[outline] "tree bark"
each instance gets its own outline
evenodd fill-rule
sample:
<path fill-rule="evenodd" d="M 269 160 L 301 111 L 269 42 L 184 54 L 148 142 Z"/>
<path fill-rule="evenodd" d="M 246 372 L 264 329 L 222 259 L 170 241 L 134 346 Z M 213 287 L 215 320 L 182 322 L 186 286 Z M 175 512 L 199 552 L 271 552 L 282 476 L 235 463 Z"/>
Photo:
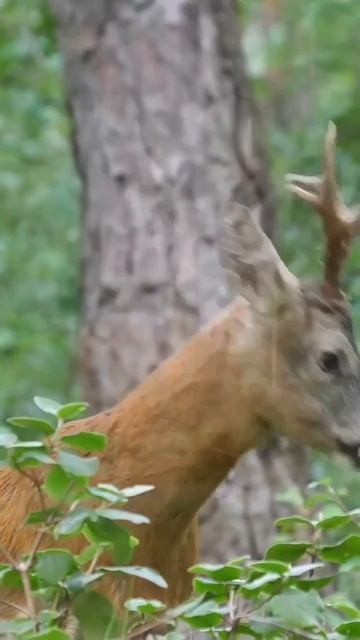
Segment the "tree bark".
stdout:
<path fill-rule="evenodd" d="M 70 108 L 74 124 L 74 151 L 82 183 L 84 245 L 82 367 L 86 395 L 94 411 L 115 403 L 203 324 L 230 298 L 218 259 L 217 238 L 225 203 L 233 189 L 240 201 L 257 210 L 267 232 L 271 234 L 274 223 L 274 203 L 262 141 L 261 123 L 244 68 L 234 1 L 225 0 L 51 0 L 58 22 Z M 280 456 L 250 454 L 238 467 L 203 512 L 203 555 L 221 560 L 244 552 L 261 553 L 272 532 L 272 519 L 277 512 L 274 493 L 299 474 L 299 463 L 288 449 Z"/>

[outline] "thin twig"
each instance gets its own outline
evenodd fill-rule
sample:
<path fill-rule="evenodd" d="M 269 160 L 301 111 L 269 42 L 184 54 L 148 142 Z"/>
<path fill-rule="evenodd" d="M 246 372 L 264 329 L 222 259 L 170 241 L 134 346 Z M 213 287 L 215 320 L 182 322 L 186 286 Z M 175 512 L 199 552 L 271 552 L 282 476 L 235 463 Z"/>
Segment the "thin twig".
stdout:
<path fill-rule="evenodd" d="M 34 544 L 30 553 L 29 560 L 28 569 L 31 567 L 34 559 L 34 557 L 40 546 L 44 536 L 48 533 L 54 521 L 58 514 L 58 512 L 71 489 L 72 489 L 74 483 L 72 481 L 68 487 L 63 497 L 58 503 L 56 507 L 56 512 L 51 514 L 42 529 L 40 529 L 35 539 Z M 45 508 L 44 498 L 42 490 L 39 484 L 39 493 L 41 493 L 43 503 Z"/>
<path fill-rule="evenodd" d="M 0 550 L 3 554 L 7 560 L 10 565 L 15 569 L 17 564 L 15 559 L 12 555 L 0 541 Z"/>
<path fill-rule="evenodd" d="M 25 608 L 12 602 L 1 598 L 0 600 L 0 604 L 3 605 L 10 607 L 19 612 L 26 615 L 27 616 L 29 616 L 29 611 Z"/>
<path fill-rule="evenodd" d="M 103 551 L 103 549 L 97 549 L 97 550 L 94 556 L 91 561 L 90 565 L 87 571 L 86 572 L 89 576 L 93 572 L 95 568 L 99 558 Z"/>
<path fill-rule="evenodd" d="M 35 540 L 32 549 L 31 549 L 27 563 L 27 569 L 29 570 L 32 566 L 34 559 L 34 557 L 37 552 L 38 551 L 41 544 L 43 538 L 47 532 L 47 528 L 43 528 L 38 531 L 38 532 L 35 538 Z"/>
<path fill-rule="evenodd" d="M 29 615 L 33 621 L 35 630 L 36 630 L 36 614 L 34 602 L 32 594 L 30 582 L 28 572 L 28 568 L 26 563 L 19 563 L 17 568 L 20 573 L 22 582 L 25 599 Z"/>
<path fill-rule="evenodd" d="M 45 510 L 46 506 L 45 504 L 44 497 L 41 487 L 41 485 L 37 477 L 27 472 L 20 468 L 15 464 L 14 467 L 20 474 L 31 482 L 35 488 L 36 491 L 38 495 L 40 504 L 41 510 Z"/>
<path fill-rule="evenodd" d="M 164 617 L 164 618 L 154 621 L 148 623 L 134 630 L 127 635 L 128 640 L 141 637 L 144 634 L 150 631 L 156 630 L 160 626 L 164 624 L 168 624 L 173 621 L 169 618 Z"/>

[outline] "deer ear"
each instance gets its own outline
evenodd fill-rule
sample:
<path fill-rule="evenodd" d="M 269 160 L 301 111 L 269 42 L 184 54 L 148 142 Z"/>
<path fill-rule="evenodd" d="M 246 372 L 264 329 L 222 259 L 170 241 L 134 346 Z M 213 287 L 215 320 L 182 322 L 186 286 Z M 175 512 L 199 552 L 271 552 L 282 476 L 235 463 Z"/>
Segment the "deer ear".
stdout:
<path fill-rule="evenodd" d="M 232 201 L 227 209 L 225 220 L 225 236 L 222 248 L 222 261 L 227 273 L 229 283 L 233 290 L 245 297 L 254 308 L 264 313 L 275 313 L 276 309 L 296 303 L 300 295 L 300 287 L 298 279 L 289 271 L 279 256 L 270 240 L 262 230 L 252 214 L 247 208 Z"/>

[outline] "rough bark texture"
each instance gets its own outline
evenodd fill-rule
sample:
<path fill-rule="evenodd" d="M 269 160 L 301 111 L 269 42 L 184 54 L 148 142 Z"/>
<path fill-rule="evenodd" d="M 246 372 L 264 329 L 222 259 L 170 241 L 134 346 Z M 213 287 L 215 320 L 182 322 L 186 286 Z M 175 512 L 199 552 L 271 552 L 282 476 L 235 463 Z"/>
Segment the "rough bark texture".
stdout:
<path fill-rule="evenodd" d="M 223 208 L 235 184 L 238 198 L 250 207 L 256 207 L 268 233 L 273 229 L 274 207 L 261 140 L 261 126 L 244 69 L 234 2 L 227 0 L 52 0 L 64 55 L 69 104 L 74 120 L 74 149 L 83 186 L 84 234 L 84 296 L 83 369 L 86 394 L 94 410 L 115 403 L 163 359 L 176 349 L 228 300 L 229 295 L 218 259 L 217 240 Z M 273 494 L 299 475 L 302 463 L 286 448 L 282 454 L 248 454 L 203 512 L 203 548 L 205 556 L 221 559 L 245 552 L 260 554 L 272 531 L 271 521 L 278 511 Z"/>

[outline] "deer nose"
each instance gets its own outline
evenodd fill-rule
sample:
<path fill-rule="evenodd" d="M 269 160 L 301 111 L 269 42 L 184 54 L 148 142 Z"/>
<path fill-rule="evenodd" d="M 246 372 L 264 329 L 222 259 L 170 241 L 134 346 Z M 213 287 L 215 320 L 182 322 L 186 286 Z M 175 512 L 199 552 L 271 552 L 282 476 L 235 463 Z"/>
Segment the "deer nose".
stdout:
<path fill-rule="evenodd" d="M 353 444 L 345 443 L 338 438 L 337 443 L 339 450 L 352 460 L 356 468 L 360 468 L 360 443 L 351 443 Z"/>

